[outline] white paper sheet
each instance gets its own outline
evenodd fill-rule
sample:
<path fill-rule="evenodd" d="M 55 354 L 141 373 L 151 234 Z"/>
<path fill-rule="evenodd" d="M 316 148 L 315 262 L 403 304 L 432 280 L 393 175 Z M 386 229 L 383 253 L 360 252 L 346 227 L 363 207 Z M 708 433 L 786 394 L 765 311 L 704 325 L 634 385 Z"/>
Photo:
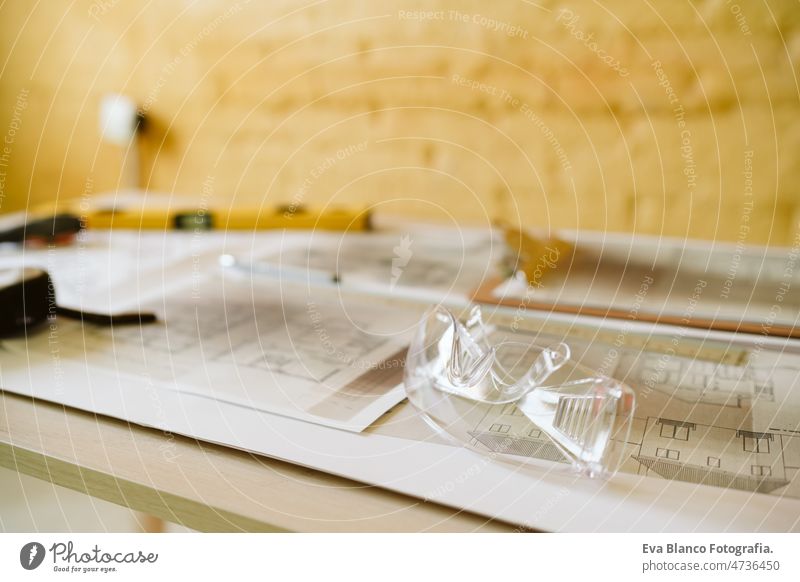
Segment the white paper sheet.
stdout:
<path fill-rule="evenodd" d="M 240 394 L 246 403 L 213 399 L 214 392 L 174 387 L 168 380 L 119 371 L 114 367 L 89 367 L 84 360 L 75 360 L 64 343 L 49 344 L 43 335 L 39 349 L 1 346 L 0 353 L 0 388 L 196 438 L 267 455 L 529 527 L 565 531 L 800 531 L 800 501 L 778 494 L 769 495 L 621 472 L 608 482 L 587 480 L 564 474 L 562 464 L 533 459 L 535 466 L 509 463 L 456 446 L 435 434 L 405 402 L 360 434 L 269 413 L 252 406 L 253 394 Z M 115 280 L 114 287 L 100 291 L 115 305 L 175 291 L 174 274 L 190 277 L 190 290 L 202 289 L 203 274 L 219 252 L 238 252 L 256 246 L 279 244 L 274 237 L 205 238 L 180 237 L 190 254 L 190 263 L 156 258 L 149 269 L 130 273 Z M 731 335 L 625 322 L 605 322 L 602 333 L 631 338 L 640 332 L 648 346 L 653 332 L 700 339 L 708 349 L 712 340 L 731 343 Z M 228 280 L 247 301 L 262 296 L 265 282 Z M 592 319 L 550 315 L 545 321 L 574 331 Z M 759 337 L 750 339 L 763 349 L 776 347 L 778 352 L 799 343 Z M 379 316 L 370 321 L 388 323 L 388 329 L 372 328 L 369 333 L 403 334 L 397 323 Z M 581 337 L 592 341 L 600 332 L 585 328 Z M 289 294 L 288 303 L 308 301 L 308 296 Z M 347 312 L 348 301 L 335 296 L 335 302 Z M 394 311 L 394 303 L 385 303 L 381 311 Z M 123 367 L 133 364 L 117 358 L 116 363 Z M 137 252 L 133 256 L 143 262 L 147 257 Z"/>
<path fill-rule="evenodd" d="M 33 356 L 27 363 L 6 350 L 0 350 L 0 386 L 17 393 L 30 395 L 163 430 L 270 456 L 520 525 L 552 531 L 634 531 L 667 532 L 800 531 L 800 500 L 620 473 L 609 481 L 582 479 L 545 466 L 526 466 L 498 461 L 467 449 L 445 444 L 405 405 L 381 420 L 381 426 L 359 434 L 333 429 L 181 392 L 144 387 L 135 379 L 66 362 L 56 365 L 51 356 Z M 414 440 L 404 437 L 410 433 L 417 435 Z"/>
<path fill-rule="evenodd" d="M 331 290 L 310 292 L 304 286 L 251 281 L 212 274 L 193 284 L 169 291 L 166 296 L 140 305 L 141 310 L 156 312 L 159 322 L 145 326 L 104 328 L 63 320 L 54 321 L 49 328 L 23 339 L 4 342 L 7 349 L 22 356 L 33 353 L 46 354 L 58 349 L 60 360 L 78 362 L 89 368 L 109 370 L 167 390 L 175 390 L 346 430 L 361 431 L 404 398 L 402 387 L 402 360 L 409 333 L 421 314 L 419 306 L 395 302 L 388 310 L 384 300 L 355 296 L 343 297 Z"/>
<path fill-rule="evenodd" d="M 254 252 L 252 259 L 256 267 L 260 264 L 295 270 L 310 270 L 335 274 L 345 288 L 355 287 L 398 297 L 423 295 L 435 302 L 447 297 L 466 297 L 485 280 L 497 275 L 495 267 L 503 250 L 501 239 L 493 231 L 474 229 L 428 229 L 410 227 L 379 233 L 353 233 L 313 232 L 304 240 L 282 245 L 279 252 Z"/>
<path fill-rule="evenodd" d="M 402 399 L 400 354 L 423 308 L 420 304 L 396 302 L 387 310 L 386 299 L 341 293 L 337 288 L 312 289 L 305 285 L 247 276 L 220 268 L 219 257 L 225 253 L 241 255 L 260 250 L 291 248 L 306 244 L 310 233 L 259 232 L 255 233 L 195 232 L 139 232 L 121 231 L 85 231 L 75 245 L 45 249 L 5 248 L 0 254 L 0 267 L 35 266 L 47 270 L 54 280 L 58 304 L 102 313 L 133 309 L 156 312 L 160 322 L 144 327 L 118 327 L 113 330 L 84 326 L 59 317 L 53 329 L 31 335 L 27 340 L 7 342 L 8 348 L 22 354 L 31 352 L 50 353 L 56 343 L 62 360 L 75 359 L 89 366 L 110 369 L 164 389 L 178 390 L 347 430 L 360 431 Z"/>
<path fill-rule="evenodd" d="M 507 280 L 491 292 L 496 299 L 538 302 L 602 310 L 611 309 L 627 313 L 633 306 L 643 314 L 679 320 L 687 315 L 686 297 L 696 296 L 690 311 L 691 317 L 722 322 L 742 322 L 770 327 L 774 325 L 794 326 L 800 317 L 800 295 L 795 290 L 800 284 L 800 251 L 797 247 L 773 248 L 714 242 L 666 240 L 655 236 L 565 232 L 561 237 L 575 245 L 575 255 L 568 262 L 545 274 L 537 286 L 514 279 Z"/>

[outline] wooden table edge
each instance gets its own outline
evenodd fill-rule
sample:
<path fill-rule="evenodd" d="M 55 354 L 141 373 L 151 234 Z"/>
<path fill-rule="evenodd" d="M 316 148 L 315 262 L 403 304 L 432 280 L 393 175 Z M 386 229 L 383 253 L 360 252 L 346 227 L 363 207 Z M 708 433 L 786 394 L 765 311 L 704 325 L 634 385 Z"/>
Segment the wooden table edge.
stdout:
<path fill-rule="evenodd" d="M 288 514 L 285 519 L 263 520 L 172 492 L 92 467 L 64 454 L 50 451 L 45 444 L 30 445 L 35 436 L 29 426 L 21 443 L 17 443 L 8 416 L 9 402 L 17 413 L 21 409 L 35 417 L 42 413 L 43 421 L 62 416 L 65 423 L 96 423 L 99 431 L 130 431 L 134 438 L 167 438 L 159 431 L 119 420 L 0 390 L 0 466 L 100 499 L 136 510 L 198 531 L 219 532 L 352 531 L 402 531 L 503 532 L 520 531 L 514 525 L 350 480 L 276 459 L 255 455 L 177 435 L 172 436 L 184 450 L 204 456 L 208 450 L 239 459 L 248 457 L 262 466 L 273 468 L 292 479 L 305 480 L 312 479 L 331 484 L 329 488 L 314 486 L 331 497 L 331 503 L 336 503 L 337 490 L 358 488 L 360 495 L 376 500 L 388 509 L 407 513 L 402 519 L 388 520 L 395 525 L 385 529 L 372 519 L 362 528 L 358 527 L 359 521 L 341 521 L 321 518 L 322 528 L 303 528 L 304 518 L 294 518 Z"/>

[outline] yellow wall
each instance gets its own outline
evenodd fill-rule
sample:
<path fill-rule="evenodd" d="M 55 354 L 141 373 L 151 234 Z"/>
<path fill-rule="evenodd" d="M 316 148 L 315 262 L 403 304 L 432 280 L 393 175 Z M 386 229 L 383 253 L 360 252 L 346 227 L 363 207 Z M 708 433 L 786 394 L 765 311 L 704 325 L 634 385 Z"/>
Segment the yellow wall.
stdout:
<path fill-rule="evenodd" d="M 375 203 L 384 211 L 414 212 L 427 217 L 485 222 L 503 211 L 530 225 L 635 231 L 788 245 L 797 233 L 800 219 L 800 112 L 799 107 L 800 11 L 795 0 L 752 2 L 742 0 L 565 2 L 345 1 L 257 1 L 10 0 L 0 7 L 0 131 L 5 136 L 0 161 L 0 211 L 20 209 L 32 202 L 111 189 L 118 183 L 121 152 L 99 140 L 97 110 L 102 94 L 119 91 L 137 99 L 152 121 L 143 146 L 142 177 L 152 189 L 180 193 L 207 193 L 211 203 L 245 200 L 327 202 L 331 200 Z"/>

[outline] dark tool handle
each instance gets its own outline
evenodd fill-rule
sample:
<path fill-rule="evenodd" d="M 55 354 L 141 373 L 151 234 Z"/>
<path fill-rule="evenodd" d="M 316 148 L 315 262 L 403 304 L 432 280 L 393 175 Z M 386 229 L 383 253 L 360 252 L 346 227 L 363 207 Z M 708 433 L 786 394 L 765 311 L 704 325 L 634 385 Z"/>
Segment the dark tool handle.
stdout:
<path fill-rule="evenodd" d="M 69 236 L 77 234 L 83 227 L 81 219 L 71 214 L 63 213 L 46 218 L 34 220 L 22 225 L 0 232 L 0 243 L 20 243 L 32 239 L 41 239 L 50 242 Z"/>

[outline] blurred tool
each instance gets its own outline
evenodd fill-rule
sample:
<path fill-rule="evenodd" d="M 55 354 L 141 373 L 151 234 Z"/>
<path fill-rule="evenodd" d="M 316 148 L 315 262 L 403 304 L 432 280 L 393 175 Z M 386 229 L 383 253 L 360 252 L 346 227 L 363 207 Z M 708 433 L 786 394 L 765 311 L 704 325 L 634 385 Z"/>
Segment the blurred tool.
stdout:
<path fill-rule="evenodd" d="M 10 337 L 32 330 L 58 315 L 101 326 L 155 323 L 157 317 L 151 313 L 128 313 L 113 315 L 92 313 L 63 307 L 56 304 L 54 285 L 48 273 L 39 268 L 0 269 L 0 303 L 3 307 L 0 311 L 0 338 Z"/>
<path fill-rule="evenodd" d="M 59 244 L 71 242 L 75 236 L 83 227 L 81 220 L 76 216 L 66 213 L 62 213 L 45 218 L 36 219 L 0 232 L 0 243 L 22 243 L 47 244 Z"/>
<path fill-rule="evenodd" d="M 301 207 L 288 210 L 284 207 L 233 206 L 228 208 L 205 208 L 189 203 L 176 203 L 170 207 L 124 206 L 99 207 L 87 213 L 85 219 L 88 228 L 106 228 L 205 230 L 315 229 L 350 231 L 370 230 L 370 215 L 368 211 L 337 208 L 316 211 Z"/>
<path fill-rule="evenodd" d="M 284 280 L 326 285 L 337 285 L 342 281 L 337 273 L 322 270 L 264 262 L 245 262 L 229 254 L 224 254 L 219 259 L 220 265 L 226 268 L 233 268 L 252 275 L 259 275 L 278 280 Z"/>
<path fill-rule="evenodd" d="M 99 195 L 94 201 L 72 200 L 56 204 L 42 204 L 34 210 L 40 216 L 57 212 L 80 216 L 84 227 L 89 229 L 184 230 L 194 231 L 213 230 L 238 230 L 297 229 L 341 231 L 371 231 L 371 214 L 368 209 L 335 206 L 322 209 L 314 209 L 299 205 L 286 205 L 270 206 L 243 204 L 234 204 L 224 207 L 199 203 L 190 196 L 174 196 L 137 190 Z"/>
<path fill-rule="evenodd" d="M 343 281 L 341 272 L 331 271 L 300 266 L 260 261 L 244 261 L 228 254 L 219 257 L 219 263 L 223 268 L 232 269 L 251 278 L 258 277 L 284 283 L 300 283 L 320 288 L 325 287 L 336 287 L 342 292 L 357 292 L 375 296 L 394 298 L 401 297 L 408 301 L 416 301 L 428 303 L 432 301 L 447 302 L 447 298 L 437 291 L 410 287 L 394 287 L 387 283 L 382 284 L 359 278 L 358 273 L 348 273 L 347 279 Z"/>

